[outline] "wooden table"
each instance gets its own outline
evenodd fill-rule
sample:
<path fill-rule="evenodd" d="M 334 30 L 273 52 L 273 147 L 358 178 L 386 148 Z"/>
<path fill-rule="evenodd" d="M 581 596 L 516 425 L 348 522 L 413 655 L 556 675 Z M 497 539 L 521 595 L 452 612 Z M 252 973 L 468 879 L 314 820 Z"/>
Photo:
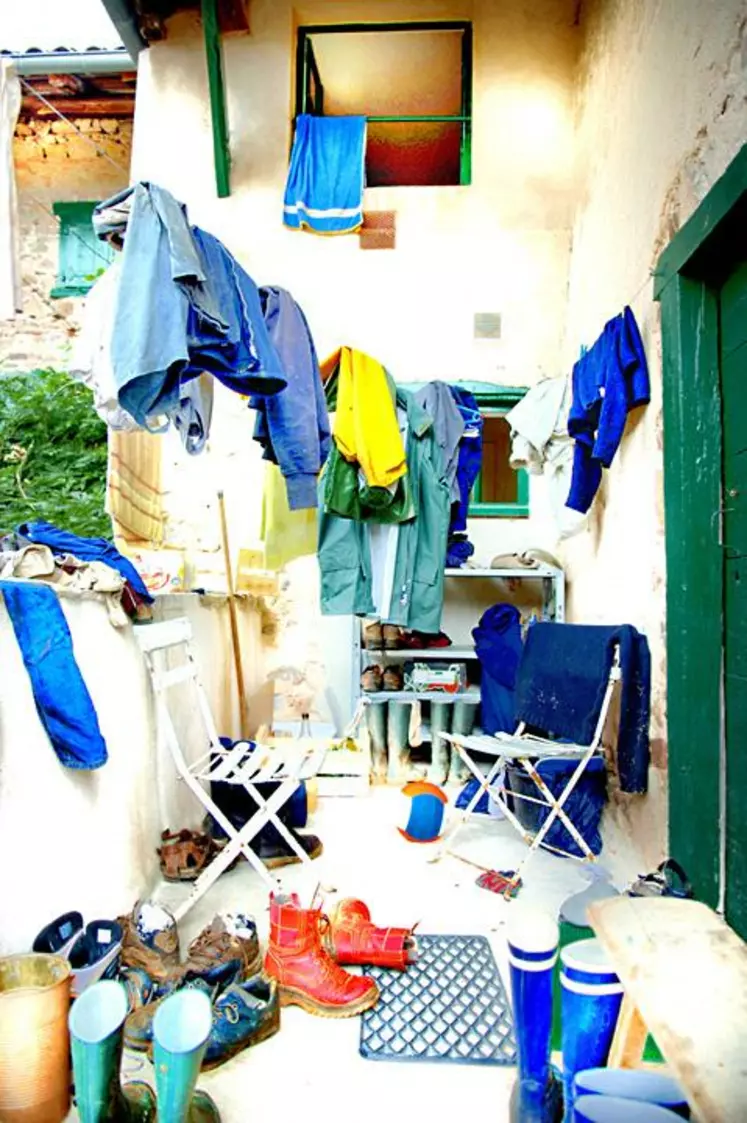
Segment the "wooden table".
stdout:
<path fill-rule="evenodd" d="M 588 913 L 591 925 L 608 954 L 626 991 L 609 1062 L 610 1066 L 633 1067 L 640 1063 L 647 1030 L 653 1035 L 674 1076 L 678 1079 L 699 1123 L 747 1123 L 747 946 L 717 914 L 701 903 L 670 898 L 631 898 L 623 896 L 591 904 Z"/>

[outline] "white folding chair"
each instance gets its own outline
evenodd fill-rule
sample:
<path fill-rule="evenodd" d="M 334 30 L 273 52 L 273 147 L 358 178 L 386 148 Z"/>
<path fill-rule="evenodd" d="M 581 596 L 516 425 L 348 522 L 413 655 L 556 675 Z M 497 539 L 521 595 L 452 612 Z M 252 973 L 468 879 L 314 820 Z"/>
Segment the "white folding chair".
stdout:
<path fill-rule="evenodd" d="M 316 775 L 327 748 L 295 742 L 281 748 L 270 748 L 242 740 L 227 748 L 221 744 L 197 666 L 190 624 L 185 618 L 141 626 L 135 630 L 154 688 L 158 718 L 179 776 L 227 835 L 228 842 L 195 881 L 189 897 L 175 910 L 175 919 L 180 920 L 241 853 L 272 889 L 280 884 L 252 847 L 251 842 L 268 823 L 272 825 L 302 862 L 310 863 L 309 857 L 279 817 L 278 812 L 291 797 L 300 783 Z M 208 747 L 192 764 L 188 764 L 182 751 L 167 700 L 169 688 L 185 682 L 193 683 Z M 239 831 L 212 798 L 208 784 L 218 782 L 242 786 L 258 807 Z M 181 661 L 174 667 L 165 667 L 165 653 L 180 653 Z M 259 785 L 277 784 L 269 798 L 262 796 Z"/>
<path fill-rule="evenodd" d="M 479 735 L 441 734 L 452 744 L 477 782 L 477 789 L 448 832 L 446 853 L 453 848 L 454 841 L 476 808 L 484 794 L 488 795 L 528 845 L 528 849 L 518 866 L 506 891 L 506 896 L 518 884 L 523 870 L 532 856 L 541 846 L 562 856 L 590 862 L 596 861 L 596 856 L 566 811 L 565 806 L 592 758 L 603 753 L 602 739 L 615 686 L 621 679 L 620 649 L 616 644 L 591 739 L 588 744 L 565 743 L 527 733 L 525 722 L 521 721 L 513 734 Z M 538 771 L 536 762 L 550 758 L 577 759 L 577 765 L 560 794 L 555 796 Z M 529 832 L 509 805 L 509 799 L 526 801 L 550 809 L 544 821 L 537 832 Z M 533 782 L 541 798 L 506 788 L 506 765 L 510 762 L 520 765 Z M 580 855 L 552 845 L 545 840 L 555 821 L 561 823 L 581 851 Z M 471 756 L 471 752 L 484 754 L 495 759 L 486 773 Z"/>

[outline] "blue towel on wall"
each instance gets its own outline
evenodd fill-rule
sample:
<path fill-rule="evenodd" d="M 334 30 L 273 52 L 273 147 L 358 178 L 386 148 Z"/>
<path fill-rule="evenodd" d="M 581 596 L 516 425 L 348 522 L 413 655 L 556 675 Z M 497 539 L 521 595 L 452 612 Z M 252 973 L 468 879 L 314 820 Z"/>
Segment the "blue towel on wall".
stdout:
<path fill-rule="evenodd" d="M 650 752 L 649 737 L 651 670 L 650 652 L 646 638 L 630 625 L 606 626 L 538 623 L 529 628 L 516 685 L 516 719 L 552 737 L 588 745 L 592 738 L 612 662 L 615 643 L 619 644 L 622 672 L 621 710 L 617 744 L 617 764 L 621 790 L 631 793 L 644 793 L 647 787 Z"/>
<path fill-rule="evenodd" d="M 307 229 L 316 234 L 340 234 L 354 232 L 362 225 L 365 171 L 366 117 L 328 117 L 300 114 L 297 119 L 284 200 L 284 224 L 295 229 Z"/>
<path fill-rule="evenodd" d="M 1 581 L 0 588 L 31 683 L 35 704 L 41 721 L 61 763 L 75 769 L 95 769 L 107 762 L 107 748 L 99 726 L 95 708 L 75 658 L 70 631 L 56 594 L 48 585 Z"/>

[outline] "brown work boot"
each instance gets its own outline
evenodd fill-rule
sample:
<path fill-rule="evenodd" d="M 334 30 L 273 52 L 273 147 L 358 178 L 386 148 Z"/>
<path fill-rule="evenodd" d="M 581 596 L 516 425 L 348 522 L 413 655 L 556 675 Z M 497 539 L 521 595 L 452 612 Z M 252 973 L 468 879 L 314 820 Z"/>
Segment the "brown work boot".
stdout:
<path fill-rule="evenodd" d="M 224 917 L 219 915 L 190 944 L 186 961 L 182 968 L 183 976 L 191 978 L 202 977 L 212 985 L 224 981 L 229 965 L 236 965 L 236 977 L 244 981 L 261 971 L 262 958 L 254 920 L 242 915 Z"/>
<path fill-rule="evenodd" d="M 265 959 L 265 974 L 278 982 L 281 1005 L 299 1005 L 308 1012 L 326 1017 L 347 1017 L 359 1014 L 373 1006 L 379 998 L 379 988 L 372 979 L 351 974 L 336 964 L 322 944 L 322 933 L 329 923 L 320 910 L 301 909 L 297 895 L 277 896 L 272 894 L 270 905 L 270 943 Z"/>
<path fill-rule="evenodd" d="M 118 918 L 123 933 L 121 955 L 122 967 L 140 968 L 155 982 L 161 984 L 171 979 L 180 967 L 179 935 L 176 920 L 166 908 L 151 901 L 135 904 L 130 915 Z"/>

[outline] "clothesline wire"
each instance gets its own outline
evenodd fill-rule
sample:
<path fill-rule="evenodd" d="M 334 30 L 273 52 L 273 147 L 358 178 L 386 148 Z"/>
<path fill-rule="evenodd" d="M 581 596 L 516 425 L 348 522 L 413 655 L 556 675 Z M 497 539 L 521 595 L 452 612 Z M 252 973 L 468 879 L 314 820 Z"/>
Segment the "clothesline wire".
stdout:
<path fill-rule="evenodd" d="M 30 95 L 38 99 L 63 121 L 71 127 L 76 134 L 94 149 L 102 157 L 119 171 L 129 177 L 129 170 L 115 160 L 89 136 L 77 127 L 73 122 L 42 94 L 27 82 L 25 78 L 20 77 L 20 82 Z"/>

